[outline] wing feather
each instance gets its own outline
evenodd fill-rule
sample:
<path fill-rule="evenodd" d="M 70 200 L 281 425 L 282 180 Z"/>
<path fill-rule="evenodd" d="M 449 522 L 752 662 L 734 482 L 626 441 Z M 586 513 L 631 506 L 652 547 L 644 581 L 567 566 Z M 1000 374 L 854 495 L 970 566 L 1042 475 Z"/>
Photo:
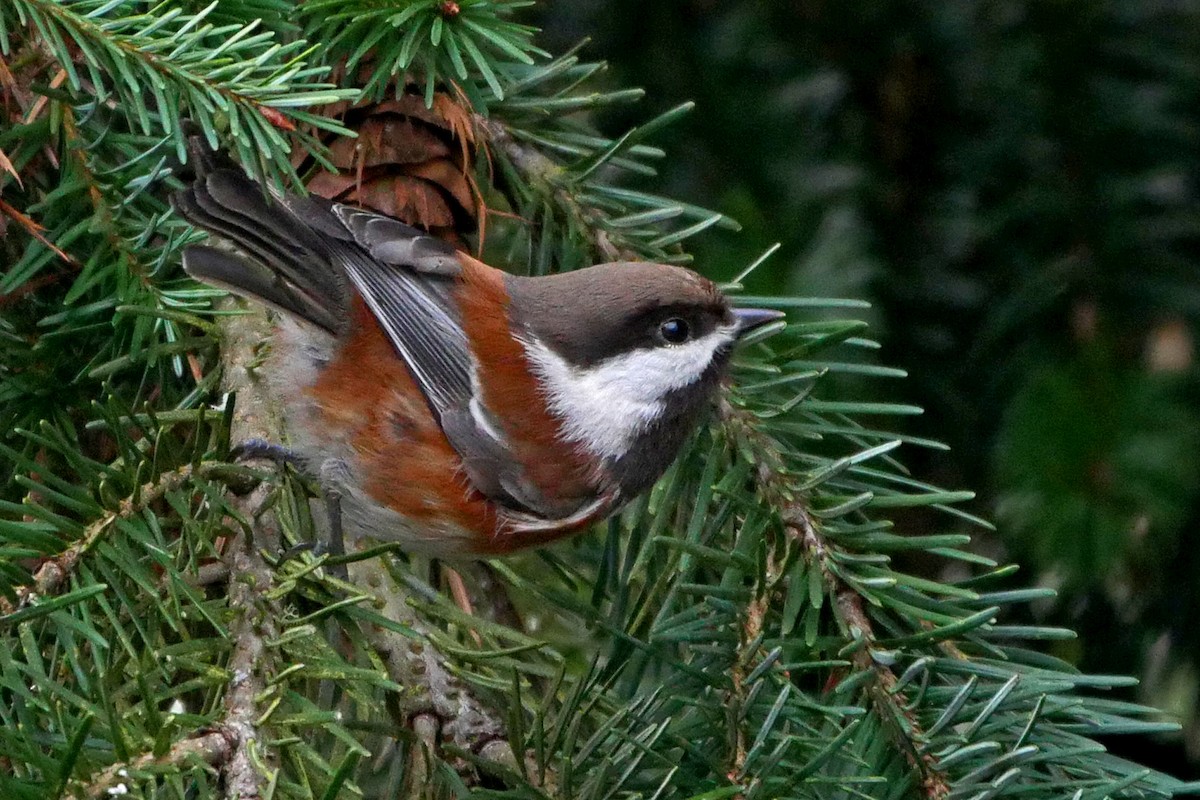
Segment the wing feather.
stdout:
<path fill-rule="evenodd" d="M 392 265 L 382 264 L 353 253 L 344 253 L 341 264 L 401 356 L 405 360 L 441 422 L 448 413 L 468 406 L 472 396 L 470 372 L 471 356 L 466 336 L 448 291 L 450 280 L 442 276 L 427 276 Z"/>

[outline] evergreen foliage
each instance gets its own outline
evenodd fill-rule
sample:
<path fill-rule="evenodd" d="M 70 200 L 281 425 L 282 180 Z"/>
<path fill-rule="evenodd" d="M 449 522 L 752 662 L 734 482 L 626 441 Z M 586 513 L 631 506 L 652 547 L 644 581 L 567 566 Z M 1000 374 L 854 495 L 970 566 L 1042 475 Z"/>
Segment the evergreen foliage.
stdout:
<path fill-rule="evenodd" d="M 1007 551 L 1030 571 L 1015 580 L 1060 588 L 1059 598 L 1036 603 L 1024 618 L 1076 629 L 1080 639 L 1049 644 L 1052 651 L 1084 669 L 1138 674 L 1144 683 L 1121 694 L 1167 709 L 1185 723 L 1183 736 L 1130 739 L 1113 745 L 1159 764 L 1188 762 L 1192 777 L 1200 776 L 1200 565 L 1193 533 L 1200 518 L 1196 265 L 1200 226 L 1200 49 L 1200 12 L 1195 5 L 1116 0 L 1067 5 L 1024 0 L 809 2 L 770 5 L 684 2 L 646 6 L 633 0 L 543 5 L 543 47 L 561 47 L 586 33 L 610 61 L 612 82 L 642 84 L 656 100 L 688 93 L 704 111 L 675 127 L 670 158 L 652 184 L 656 190 L 711 202 L 744 225 L 742 236 L 704 237 L 690 246 L 699 263 L 737 261 L 783 237 L 783 249 L 754 276 L 758 285 L 871 299 L 870 322 L 886 348 L 881 357 L 913 374 L 903 391 L 928 412 L 905 420 L 902 432 L 943 439 L 952 450 L 911 452 L 904 459 L 914 471 L 981 491 L 974 507 L 994 513 L 999 530 L 980 542 L 992 556 Z M 604 121 L 617 128 L 631 115 L 618 112 Z"/>
<path fill-rule="evenodd" d="M 893 431 L 893 422 L 920 409 L 840 394 L 836 375 L 881 379 L 904 374 L 875 363 L 854 301 L 745 292 L 763 257 L 725 273 L 739 301 L 790 312 L 738 355 L 735 380 L 712 421 L 654 490 L 593 534 L 526 556 L 461 568 L 462 593 L 445 567 L 383 551 L 344 558 L 351 580 L 340 580 L 329 556 L 283 550 L 321 535 L 304 477 L 230 461 L 230 443 L 253 433 L 282 434 L 254 373 L 265 320 L 182 278 L 177 255 L 190 234 L 164 205 L 184 144 L 183 117 L 265 179 L 289 184 L 306 152 L 324 158 L 318 132 L 340 129 L 318 106 L 403 93 L 411 76 L 429 105 L 449 96 L 460 133 L 477 151 L 473 178 L 490 213 L 482 243 L 489 261 L 540 274 L 616 257 L 688 262 L 683 245 L 704 229 L 737 226 L 725 215 L 628 187 L 629 175 L 654 176 L 662 130 L 690 109 L 681 105 L 610 139 L 588 126 L 590 112 L 639 99 L 640 91 L 599 84 L 600 64 L 542 54 L 515 12 L 522 3 L 235 0 L 214 4 L 15 0 L 0 7 L 2 294 L 0 386 L 4 488 L 0 514 L 0 797 L 298 798 L 456 796 L 517 798 L 1166 797 L 1200 788 L 1105 753 L 1095 736 L 1175 729 L 1151 709 L 1102 696 L 1129 679 L 1083 673 L 1036 648 L 1071 632 L 1010 622 L 1018 607 L 1048 592 L 1007 587 L 1012 570 L 971 551 L 965 529 L 984 524 L 956 507 L 971 493 L 942 490 L 911 476 L 896 455 L 939 444 Z M 916 509 L 936 516 L 938 530 L 914 532 L 890 521 Z M 931 560 L 959 565 L 955 580 L 931 579 L 910 565 Z"/>

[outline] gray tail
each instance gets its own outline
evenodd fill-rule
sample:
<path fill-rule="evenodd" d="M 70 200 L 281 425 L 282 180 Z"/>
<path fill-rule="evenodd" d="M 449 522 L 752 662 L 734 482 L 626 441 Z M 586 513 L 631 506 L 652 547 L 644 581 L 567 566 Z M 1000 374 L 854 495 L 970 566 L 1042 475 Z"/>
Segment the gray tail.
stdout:
<path fill-rule="evenodd" d="M 289 198 L 283 202 L 267 194 L 262 187 L 216 155 L 195 145 L 192 160 L 198 175 L 192 185 L 172 195 L 172 205 L 184 219 L 236 248 L 236 253 L 220 247 L 193 245 L 184 249 L 183 269 L 198 280 L 224 288 L 296 316 L 337 335 L 348 321 L 351 294 L 345 273 L 330 257 L 330 240 L 322 230 L 337 224 L 329 204 L 313 198 Z"/>

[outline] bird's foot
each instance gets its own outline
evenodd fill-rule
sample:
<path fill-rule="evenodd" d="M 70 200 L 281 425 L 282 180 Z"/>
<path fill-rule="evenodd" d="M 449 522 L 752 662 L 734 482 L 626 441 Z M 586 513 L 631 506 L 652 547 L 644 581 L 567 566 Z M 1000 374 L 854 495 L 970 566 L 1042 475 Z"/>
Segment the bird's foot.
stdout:
<path fill-rule="evenodd" d="M 231 449 L 231 458 L 235 461 L 259 459 L 272 461 L 278 465 L 290 465 L 304 477 L 320 485 L 328 516 L 329 542 L 316 541 L 302 542 L 284 550 L 278 563 L 283 564 L 309 550 L 318 556 L 327 554 L 332 557 L 344 556 L 344 539 L 341 509 L 341 494 L 335 490 L 327 488 L 328 483 L 321 479 L 323 475 L 312 475 L 306 462 L 297 452 L 286 447 L 257 438 L 244 440 Z M 330 567 L 333 574 L 344 581 L 349 577 L 345 564 L 337 564 Z"/>
<path fill-rule="evenodd" d="M 280 465 L 288 464 L 303 472 L 303 461 L 298 453 L 281 445 L 275 444 L 259 438 L 250 438 L 232 447 L 230 454 L 233 461 L 241 461 L 259 459 L 268 460 Z"/>

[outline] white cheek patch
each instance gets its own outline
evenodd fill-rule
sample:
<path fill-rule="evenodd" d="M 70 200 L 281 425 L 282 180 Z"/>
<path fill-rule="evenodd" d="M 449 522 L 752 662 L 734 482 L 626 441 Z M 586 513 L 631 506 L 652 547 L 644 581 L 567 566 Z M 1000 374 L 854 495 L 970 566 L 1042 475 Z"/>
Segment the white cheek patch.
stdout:
<path fill-rule="evenodd" d="M 717 350 L 734 339 L 733 327 L 720 327 L 709 334 L 680 345 L 640 349 L 611 358 L 587 368 L 572 365 L 544 344 L 535 340 L 522 340 L 533 367 L 541 380 L 549 408 L 562 422 L 566 437 L 600 458 L 618 458 L 626 453 L 633 438 L 660 416 L 665 395 L 696 382 L 709 367 Z"/>

